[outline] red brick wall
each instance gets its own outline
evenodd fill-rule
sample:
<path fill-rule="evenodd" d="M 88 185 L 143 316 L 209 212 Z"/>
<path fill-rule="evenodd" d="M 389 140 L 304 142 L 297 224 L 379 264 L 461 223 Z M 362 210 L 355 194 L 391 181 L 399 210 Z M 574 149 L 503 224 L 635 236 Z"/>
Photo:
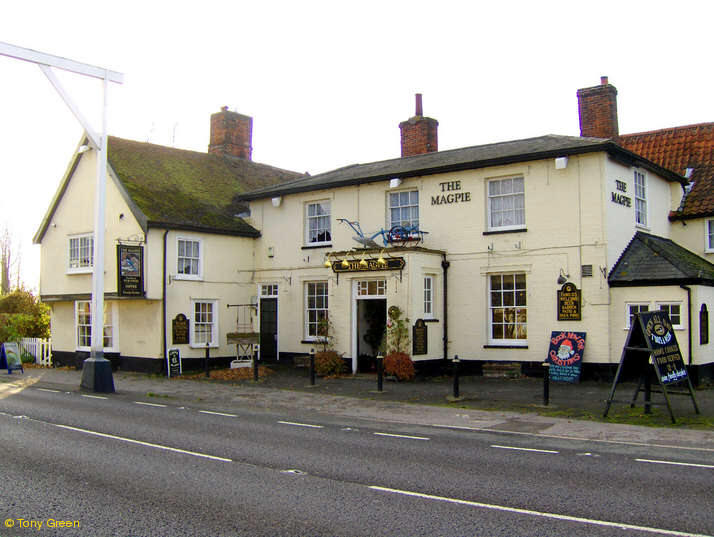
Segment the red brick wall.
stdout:
<path fill-rule="evenodd" d="M 601 85 L 577 90 L 579 107 L 580 127 L 580 135 L 586 137 L 617 138 L 619 134 L 617 107 L 617 89 L 608 83 L 607 77 L 601 77 Z"/>
<path fill-rule="evenodd" d="M 211 115 L 210 142 L 208 152 L 219 156 L 228 155 L 248 160 L 252 160 L 252 118 L 248 116 L 243 115 L 227 110 L 227 107 L 223 107 L 221 111 Z"/>

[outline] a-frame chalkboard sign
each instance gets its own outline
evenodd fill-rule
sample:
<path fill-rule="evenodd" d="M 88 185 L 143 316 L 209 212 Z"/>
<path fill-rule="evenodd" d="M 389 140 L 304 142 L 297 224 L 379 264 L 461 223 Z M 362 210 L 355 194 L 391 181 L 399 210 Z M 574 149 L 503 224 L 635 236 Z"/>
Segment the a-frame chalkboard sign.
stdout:
<path fill-rule="evenodd" d="M 622 353 L 621 358 L 609 397 L 606 402 L 604 415 L 606 418 L 614 398 L 615 391 L 625 368 L 630 373 L 640 376 L 638 386 L 629 404 L 633 408 L 640 391 L 644 392 L 645 413 L 650 413 L 650 405 L 662 403 L 651 403 L 651 393 L 662 393 L 672 421 L 676 423 L 668 395 L 687 395 L 691 397 L 696 414 L 700 414 L 692 385 L 668 314 L 663 311 L 649 311 L 635 314 Z M 673 386 L 685 384 L 689 391 L 670 391 L 667 386 Z M 652 390 L 651 375 L 653 371 L 661 390 Z"/>

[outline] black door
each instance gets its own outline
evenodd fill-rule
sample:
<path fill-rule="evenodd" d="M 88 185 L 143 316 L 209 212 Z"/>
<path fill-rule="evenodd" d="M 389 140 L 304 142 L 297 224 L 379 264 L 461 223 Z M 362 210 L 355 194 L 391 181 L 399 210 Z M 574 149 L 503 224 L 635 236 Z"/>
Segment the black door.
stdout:
<path fill-rule="evenodd" d="M 277 330 L 278 326 L 277 319 L 277 298 L 260 298 L 260 359 L 266 361 L 276 361 L 278 357 L 277 354 Z"/>

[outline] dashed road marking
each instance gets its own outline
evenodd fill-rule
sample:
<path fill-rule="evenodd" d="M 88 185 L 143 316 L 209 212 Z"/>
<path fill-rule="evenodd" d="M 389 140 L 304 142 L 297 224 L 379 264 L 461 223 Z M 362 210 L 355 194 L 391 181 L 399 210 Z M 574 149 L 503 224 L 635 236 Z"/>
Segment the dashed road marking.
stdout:
<path fill-rule="evenodd" d="M 643 459 L 637 458 L 636 461 L 639 462 L 659 464 L 669 465 L 684 466 L 702 468 L 707 468 L 714 469 L 714 465 L 701 464 L 695 463 L 688 463 L 671 461 L 657 460 Z"/>
<path fill-rule="evenodd" d="M 325 427 L 321 425 L 319 425 L 309 424 L 296 422 L 284 421 L 278 421 L 278 423 L 286 425 L 296 426 L 301 427 L 312 428 L 321 429 Z"/>
<path fill-rule="evenodd" d="M 490 446 L 493 448 L 512 450 L 531 452 L 543 453 L 552 454 L 558 454 L 560 451 L 540 449 L 528 448 L 514 446 L 492 445 Z"/>
<path fill-rule="evenodd" d="M 134 401 L 135 404 L 154 407 L 165 408 L 168 406 L 164 404 L 150 403 L 148 402 Z"/>
<path fill-rule="evenodd" d="M 430 440 L 430 438 L 426 437 L 406 435 L 395 434 L 378 432 L 374 432 L 373 434 L 379 436 L 398 438 L 418 440 Z"/>
<path fill-rule="evenodd" d="M 199 410 L 199 413 L 205 414 L 222 416 L 229 417 L 237 417 L 237 415 L 235 414 L 226 413 L 220 412 L 203 410 Z"/>

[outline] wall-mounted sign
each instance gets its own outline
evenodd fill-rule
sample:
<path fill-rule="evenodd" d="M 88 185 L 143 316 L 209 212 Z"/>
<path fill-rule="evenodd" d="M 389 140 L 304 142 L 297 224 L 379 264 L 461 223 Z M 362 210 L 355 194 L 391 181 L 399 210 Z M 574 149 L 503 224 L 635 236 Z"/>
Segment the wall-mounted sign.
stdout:
<path fill-rule="evenodd" d="M 167 364 L 167 373 L 168 377 L 177 376 L 182 375 L 182 365 L 180 353 L 180 349 L 168 349 Z"/>
<path fill-rule="evenodd" d="M 455 181 L 451 181 L 439 183 L 441 193 L 431 197 L 431 205 L 440 205 L 464 202 L 471 202 L 471 192 L 461 192 L 461 183 L 460 179 Z"/>
<path fill-rule="evenodd" d="M 550 338 L 548 355 L 546 361 L 550 364 L 549 369 L 549 379 L 554 381 L 575 383 L 579 382 L 581 371 L 586 338 L 586 332 L 552 332 Z"/>
<path fill-rule="evenodd" d="M 632 207 L 632 201 L 630 197 L 626 195 L 627 189 L 627 184 L 623 181 L 617 180 L 615 181 L 616 187 L 617 192 L 611 192 L 611 201 L 617 204 L 622 205 L 628 207 Z"/>
<path fill-rule="evenodd" d="M 413 355 L 423 355 L 428 353 L 428 334 L 427 325 L 423 319 L 417 319 L 412 329 L 412 341 L 413 345 L 412 352 Z"/>
<path fill-rule="evenodd" d="M 345 266 L 343 266 L 343 260 L 335 259 L 332 263 L 332 269 L 335 273 L 350 272 L 380 271 L 385 270 L 402 270 L 405 265 L 405 260 L 401 257 L 389 257 L 384 259 L 383 263 L 379 263 L 378 259 L 364 259 L 366 263 L 360 264 L 362 260 L 346 260 Z"/>
<path fill-rule="evenodd" d="M 144 290 L 143 281 L 144 277 L 143 264 L 143 246 L 119 244 L 117 247 L 117 272 L 118 278 L 117 289 L 119 296 L 144 296 Z"/>
<path fill-rule="evenodd" d="M 176 345 L 179 344 L 189 344 L 189 328 L 190 322 L 184 314 L 180 313 L 172 320 L 172 344 Z"/>
<path fill-rule="evenodd" d="M 574 283 L 566 282 L 557 293 L 558 297 L 558 313 L 557 317 L 558 321 L 568 321 L 570 320 L 577 321 L 581 320 L 581 290 L 577 289 Z"/>

